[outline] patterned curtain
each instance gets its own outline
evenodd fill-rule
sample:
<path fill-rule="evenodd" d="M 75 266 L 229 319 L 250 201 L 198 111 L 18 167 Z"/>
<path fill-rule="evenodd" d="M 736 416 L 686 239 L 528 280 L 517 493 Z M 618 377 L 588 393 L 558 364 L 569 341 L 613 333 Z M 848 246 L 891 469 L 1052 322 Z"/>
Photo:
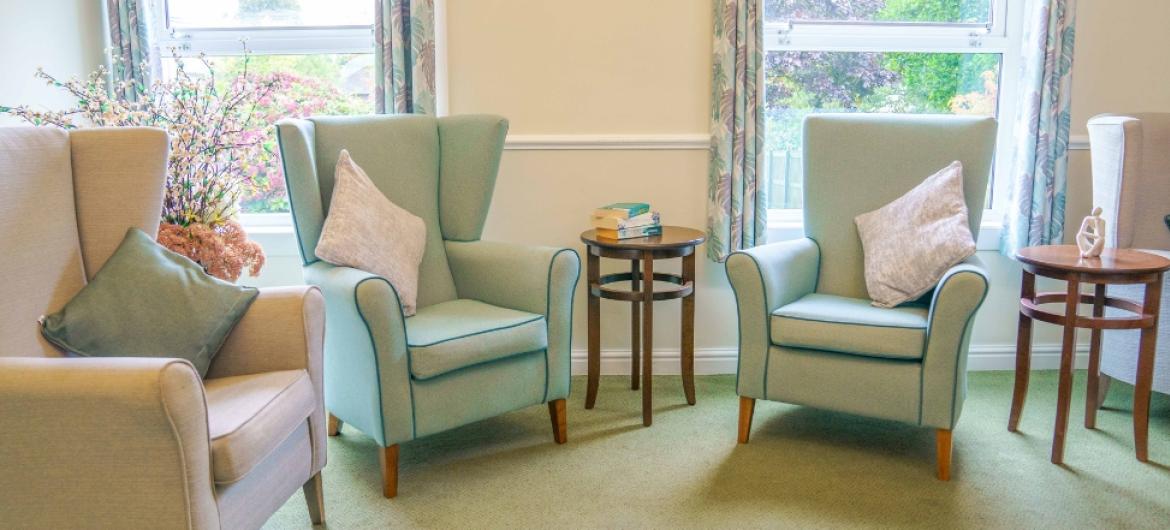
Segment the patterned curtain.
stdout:
<path fill-rule="evenodd" d="M 149 85 L 160 71 L 160 65 L 157 51 L 153 49 L 151 26 L 150 0 L 106 0 L 107 27 L 110 46 L 108 53 L 108 64 L 113 92 L 116 97 L 133 100 L 137 95 L 132 87 L 137 85 L 143 88 Z"/>
<path fill-rule="evenodd" d="M 376 112 L 381 113 L 410 113 L 435 114 L 435 66 L 434 0 L 376 0 L 374 33 L 376 41 Z"/>
<path fill-rule="evenodd" d="M 1076 0 L 1036 0 L 1025 22 L 1021 84 L 1020 113 L 1015 124 L 1015 148 L 1013 153 L 1012 174 L 1013 182 L 1000 245 L 1002 254 L 1013 256 L 1018 249 L 1029 246 L 1062 243 L 1064 229 L 1068 139 L 1070 126 L 1071 80 L 1075 34 Z"/>
<path fill-rule="evenodd" d="M 764 244 L 767 228 L 767 183 L 757 180 L 763 173 L 764 119 L 763 106 L 759 96 L 763 83 L 763 26 L 759 0 L 714 0 L 713 76 L 711 110 L 711 143 L 709 159 L 707 229 L 708 233 L 707 252 L 711 260 L 724 261 L 732 251 Z"/>

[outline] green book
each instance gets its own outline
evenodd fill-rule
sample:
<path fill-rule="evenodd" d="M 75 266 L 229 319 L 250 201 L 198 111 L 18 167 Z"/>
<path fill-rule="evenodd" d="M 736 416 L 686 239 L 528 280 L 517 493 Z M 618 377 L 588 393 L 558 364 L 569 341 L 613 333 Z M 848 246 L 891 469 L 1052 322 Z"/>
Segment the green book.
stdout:
<path fill-rule="evenodd" d="M 622 202 L 603 206 L 593 211 L 592 217 L 608 217 L 620 219 L 628 219 L 649 212 L 650 206 L 648 203 Z"/>

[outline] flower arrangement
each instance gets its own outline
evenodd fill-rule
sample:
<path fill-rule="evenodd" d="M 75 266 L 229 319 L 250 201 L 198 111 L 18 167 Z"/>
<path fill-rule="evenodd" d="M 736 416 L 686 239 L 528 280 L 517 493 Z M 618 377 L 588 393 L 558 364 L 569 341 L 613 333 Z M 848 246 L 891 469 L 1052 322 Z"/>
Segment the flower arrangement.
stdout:
<path fill-rule="evenodd" d="M 211 64 L 203 57 L 198 58 L 209 74 L 196 76 L 188 71 L 181 58 L 175 56 L 175 76 L 146 85 L 123 82 L 108 88 L 106 67 L 100 67 L 86 78 L 63 81 L 39 69 L 36 75 L 50 86 L 64 90 L 77 99 L 76 107 L 60 111 L 33 110 L 26 106 L 0 108 L 0 113 L 12 115 L 32 124 L 70 129 L 83 126 L 150 126 L 165 129 L 170 136 L 170 154 L 159 234 L 160 244 L 199 263 L 209 274 L 228 281 L 236 281 L 245 269 L 255 277 L 266 261 L 261 246 L 250 240 L 237 220 L 239 197 L 272 157 L 264 148 L 269 122 L 263 118 L 262 102 L 270 99 L 279 81 L 271 76 L 261 77 L 248 74 L 245 57 L 244 72 L 225 80 L 217 79 Z"/>

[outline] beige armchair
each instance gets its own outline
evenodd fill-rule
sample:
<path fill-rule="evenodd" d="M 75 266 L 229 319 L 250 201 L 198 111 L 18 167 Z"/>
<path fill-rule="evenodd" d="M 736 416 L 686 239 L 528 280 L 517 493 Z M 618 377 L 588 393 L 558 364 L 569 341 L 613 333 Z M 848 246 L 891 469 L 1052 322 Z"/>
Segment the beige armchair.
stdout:
<path fill-rule="evenodd" d="M 301 487 L 314 523 L 323 521 L 321 470 L 326 463 L 325 426 L 322 392 L 323 298 L 315 287 L 264 289 L 214 359 L 205 381 L 185 360 L 154 358 L 67 358 L 42 339 L 35 319 L 60 308 L 93 277 L 132 225 L 152 234 L 157 231 L 168 147 L 165 132 L 153 129 L 94 129 L 74 131 L 27 128 L 0 128 L 0 299 L 6 304 L 0 322 L 0 528 L 258 528 Z"/>
<path fill-rule="evenodd" d="M 1094 205 L 1101 207 L 1106 221 L 1106 246 L 1139 249 L 1170 258 L 1170 227 L 1167 223 L 1170 208 L 1170 113 L 1100 114 L 1090 119 L 1087 126 L 1091 143 L 1091 150 Z M 1103 332 L 1100 366 L 1102 376 L 1098 400 L 1103 403 L 1111 379 L 1118 379 L 1132 385 L 1136 380 L 1140 330 L 1107 330 Z M 1170 317 L 1170 275 L 1163 285 L 1152 391 L 1170 395 Z M 1143 287 L 1139 285 L 1110 285 L 1108 295 L 1142 301 Z M 1124 312 L 1108 307 L 1105 316 L 1121 316 Z"/>

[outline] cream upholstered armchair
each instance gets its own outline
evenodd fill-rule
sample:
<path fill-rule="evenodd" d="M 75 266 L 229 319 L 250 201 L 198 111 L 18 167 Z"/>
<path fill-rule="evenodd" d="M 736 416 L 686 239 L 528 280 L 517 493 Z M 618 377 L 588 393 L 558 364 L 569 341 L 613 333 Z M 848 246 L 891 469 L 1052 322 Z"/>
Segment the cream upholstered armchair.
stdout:
<path fill-rule="evenodd" d="M 1101 114 L 1090 119 L 1088 125 L 1091 148 L 1094 205 L 1101 207 L 1106 220 L 1107 246 L 1140 249 L 1170 258 L 1170 226 L 1166 223 L 1170 212 L 1170 113 Z M 1107 330 L 1103 332 L 1101 355 L 1102 390 L 1097 398 L 1103 403 L 1110 380 L 1116 379 L 1135 384 L 1140 330 Z M 1161 307 L 1163 318 L 1159 323 L 1152 390 L 1170 395 L 1170 323 L 1165 315 L 1170 314 L 1170 275 L 1162 289 Z M 1140 301 L 1143 296 L 1143 287 L 1139 285 L 1109 285 L 1108 295 Z M 1119 310 L 1107 308 L 1106 315 L 1121 314 Z"/>
<path fill-rule="evenodd" d="M 747 443 L 756 399 L 774 400 L 935 428 L 937 437 L 939 479 L 948 480 L 952 433 L 961 413 L 966 390 L 966 363 L 972 321 L 988 290 L 987 274 L 976 256 L 947 270 L 934 290 L 918 301 L 887 309 L 872 306 L 866 289 L 862 248 L 853 217 L 883 207 L 956 159 L 963 164 L 965 196 L 972 233 L 977 235 L 992 164 L 996 132 L 995 119 L 978 117 L 829 114 L 808 116 L 804 124 L 804 238 L 765 245 L 731 254 L 726 266 L 738 303 L 740 345 L 737 388 L 740 399 L 739 443 Z"/>
<path fill-rule="evenodd" d="M 158 358 L 67 358 L 41 338 L 36 318 L 59 309 L 92 278 L 132 226 L 154 235 L 158 228 L 168 148 L 164 131 L 138 128 L 65 131 L 47 128 L 0 128 L 0 249 L 0 296 L 6 307 L 0 314 L 0 501 L 0 528 L 258 528 L 302 486 L 314 521 L 323 519 L 321 471 L 326 461 L 322 390 L 323 298 L 314 287 L 263 289 L 216 356 L 204 381 L 186 360 Z"/>

